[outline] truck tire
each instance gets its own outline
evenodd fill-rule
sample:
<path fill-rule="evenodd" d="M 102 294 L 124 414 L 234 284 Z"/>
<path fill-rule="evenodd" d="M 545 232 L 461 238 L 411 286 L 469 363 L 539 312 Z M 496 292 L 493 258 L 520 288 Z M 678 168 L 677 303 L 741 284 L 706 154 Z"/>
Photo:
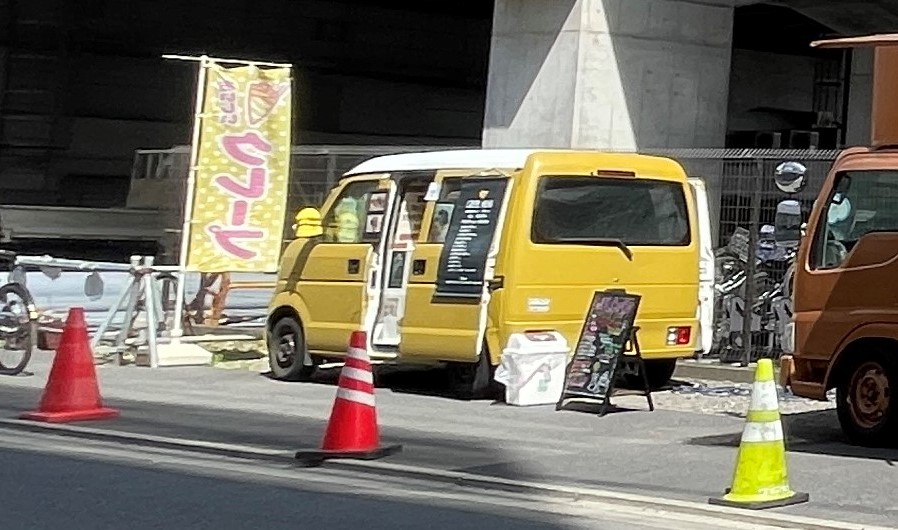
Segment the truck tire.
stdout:
<path fill-rule="evenodd" d="M 269 364 L 272 375 L 275 379 L 285 381 L 309 381 L 318 369 L 313 365 L 307 365 L 304 361 L 308 356 L 302 327 L 294 317 L 283 317 L 274 323 L 271 327 L 268 334 L 268 350 Z"/>
<path fill-rule="evenodd" d="M 852 444 L 870 447 L 894 446 L 898 438 L 898 402 L 891 403 L 891 388 L 898 389 L 898 365 L 887 353 L 876 351 L 858 357 L 843 375 L 837 385 L 837 413 L 843 432 Z"/>

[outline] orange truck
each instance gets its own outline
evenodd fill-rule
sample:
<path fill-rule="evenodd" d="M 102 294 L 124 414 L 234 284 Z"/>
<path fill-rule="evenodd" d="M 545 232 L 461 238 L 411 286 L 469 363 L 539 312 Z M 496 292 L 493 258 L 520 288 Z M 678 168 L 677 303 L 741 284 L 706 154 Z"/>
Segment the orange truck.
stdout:
<path fill-rule="evenodd" d="M 898 400 L 892 402 L 891 388 L 898 390 L 898 33 L 821 41 L 811 44 L 820 48 L 870 47 L 874 49 L 874 73 L 871 146 L 847 148 L 838 157 L 827 176 L 803 231 L 802 243 L 796 259 L 791 330 L 787 332 L 787 355 L 783 357 L 782 378 L 796 395 L 819 400 L 826 400 L 828 391 L 835 388 L 838 415 L 843 431 L 852 443 L 868 446 L 890 445 L 898 442 Z"/>

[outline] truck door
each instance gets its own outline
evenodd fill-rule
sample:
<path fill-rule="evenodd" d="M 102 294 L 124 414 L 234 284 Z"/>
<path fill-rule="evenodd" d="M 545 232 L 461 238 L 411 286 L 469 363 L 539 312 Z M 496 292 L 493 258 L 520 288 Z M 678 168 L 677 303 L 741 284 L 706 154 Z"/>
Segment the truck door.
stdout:
<path fill-rule="evenodd" d="M 714 310 L 715 294 L 714 286 L 715 276 L 715 259 L 712 240 L 710 214 L 707 190 L 704 181 L 699 178 L 689 178 L 688 180 L 695 200 L 697 216 L 699 224 L 700 263 L 699 268 L 699 308 L 700 340 L 696 343 L 703 353 L 709 353 L 713 343 Z"/>
<path fill-rule="evenodd" d="M 295 290 L 299 293 L 307 310 L 305 329 L 307 345 L 310 351 L 345 353 L 350 334 L 362 328 L 369 300 L 379 300 L 381 258 L 387 217 L 395 192 L 393 183 L 384 175 L 347 178 L 331 195 L 332 199 L 322 217 L 323 235 L 309 241 L 300 252 L 301 258 L 297 260 L 297 282 Z"/>
<path fill-rule="evenodd" d="M 481 351 L 487 324 L 487 309 L 490 296 L 488 286 L 492 280 L 511 188 L 511 179 L 494 171 L 472 177 L 470 172 L 444 171 L 437 173 L 434 187 L 428 194 L 422 231 L 425 235 L 412 253 L 405 314 L 400 324 L 401 338 L 399 350 L 403 357 L 448 361 L 475 362 Z"/>

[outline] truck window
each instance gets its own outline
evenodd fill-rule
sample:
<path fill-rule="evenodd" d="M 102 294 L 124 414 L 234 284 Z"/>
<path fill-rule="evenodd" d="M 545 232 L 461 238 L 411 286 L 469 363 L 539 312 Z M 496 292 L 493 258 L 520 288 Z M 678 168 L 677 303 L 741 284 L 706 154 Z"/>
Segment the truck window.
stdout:
<path fill-rule="evenodd" d="M 691 238 L 684 188 L 682 184 L 668 181 L 597 177 L 563 177 L 547 176 L 540 179 L 536 201 L 531 236 L 533 243 L 565 243 L 571 240 L 619 240 L 629 246 L 688 246 Z"/>
<path fill-rule="evenodd" d="M 387 196 L 387 191 L 377 191 L 378 182 L 374 180 L 349 183 L 345 186 L 331 208 L 323 217 L 322 224 L 324 229 L 323 242 L 328 243 L 352 243 L 375 242 L 379 240 L 379 235 L 382 229 L 385 205 L 379 206 L 380 201 L 385 203 Z M 371 202 L 377 203 L 374 208 L 368 208 Z"/>
<path fill-rule="evenodd" d="M 822 216 L 821 225 L 813 245 L 810 258 L 814 268 L 827 269 L 841 266 L 858 240 L 866 234 L 872 232 L 898 232 L 898 171 L 890 170 L 864 170 L 845 172 L 837 176 L 833 191 L 828 199 L 826 209 Z"/>

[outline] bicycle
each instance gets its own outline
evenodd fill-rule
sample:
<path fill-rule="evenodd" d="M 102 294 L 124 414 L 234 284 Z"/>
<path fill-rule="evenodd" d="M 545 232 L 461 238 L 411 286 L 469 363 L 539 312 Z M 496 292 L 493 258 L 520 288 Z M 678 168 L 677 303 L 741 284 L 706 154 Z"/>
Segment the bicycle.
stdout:
<path fill-rule="evenodd" d="M 0 375 L 17 375 L 23 372 L 30 361 L 33 349 L 37 341 L 38 321 L 38 314 L 33 298 L 25 285 L 9 278 L 8 283 L 0 285 Z M 0 249 L 0 263 L 8 263 L 10 271 L 14 270 L 16 259 L 16 253 Z"/>

